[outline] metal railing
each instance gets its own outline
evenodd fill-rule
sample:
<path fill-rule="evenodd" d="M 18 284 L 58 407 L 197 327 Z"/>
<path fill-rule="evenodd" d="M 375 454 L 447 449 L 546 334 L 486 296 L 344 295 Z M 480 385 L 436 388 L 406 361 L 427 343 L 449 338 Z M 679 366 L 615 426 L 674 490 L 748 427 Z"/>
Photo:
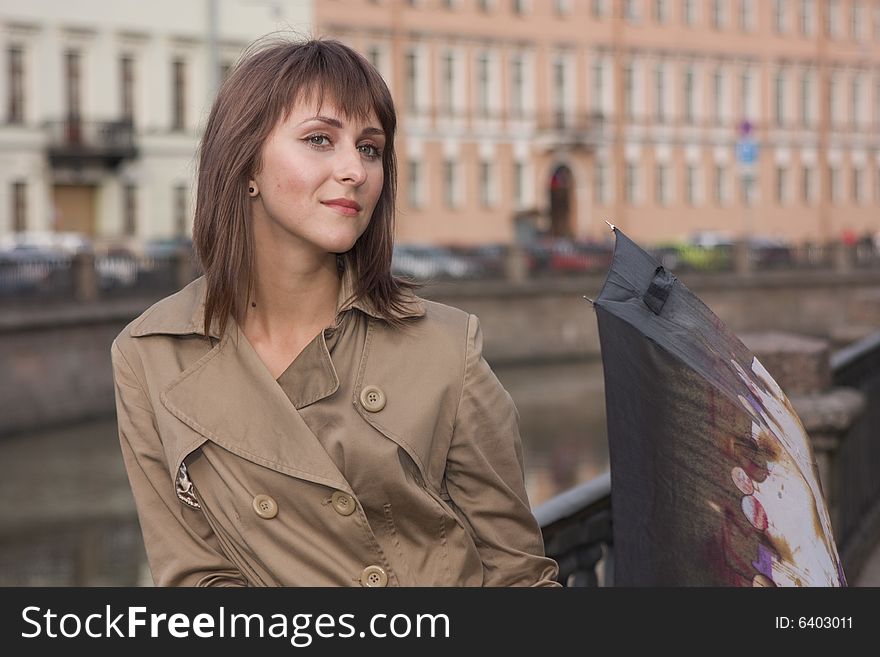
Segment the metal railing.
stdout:
<path fill-rule="evenodd" d="M 573 488 L 553 498 L 534 510 L 534 514 L 542 530 L 546 555 L 556 560 L 559 566 L 559 582 L 568 587 L 593 586 L 612 586 L 614 579 L 614 559 L 611 508 L 611 486 L 610 473 L 606 473 Z"/>
<path fill-rule="evenodd" d="M 837 470 L 835 474 L 838 518 L 838 524 L 835 529 L 837 539 L 845 549 L 852 544 L 855 551 L 859 551 L 854 542 L 866 539 L 870 542 L 875 538 L 874 534 L 880 527 L 866 528 L 864 521 L 880 513 L 880 479 L 877 475 L 877 465 L 880 461 L 880 374 L 880 331 L 838 351 L 831 357 L 831 368 L 834 385 L 856 389 L 865 395 L 865 410 L 851 427 L 841 442 L 836 459 Z M 868 529 L 866 537 L 858 536 L 863 529 Z"/>
<path fill-rule="evenodd" d="M 185 285 L 199 274 L 192 250 L 183 246 L 179 251 L 165 251 L 153 255 L 124 251 L 94 254 L 78 252 L 75 256 L 43 253 L 0 253 L 0 303 L 75 299 L 80 301 L 125 295 L 170 293 Z M 401 244 L 395 247 L 392 268 L 393 274 L 425 283 L 456 280 L 522 280 L 574 275 L 604 275 L 610 267 L 614 247 L 606 243 L 590 243 L 564 238 L 545 238 L 524 245 L 438 246 Z M 710 248 L 692 245 L 665 245 L 649 249 L 666 268 L 676 273 L 692 272 L 741 273 L 771 270 L 823 270 L 841 272 L 880 270 L 880 252 L 872 246 L 833 244 L 809 244 L 792 247 L 777 245 L 722 245 Z"/>

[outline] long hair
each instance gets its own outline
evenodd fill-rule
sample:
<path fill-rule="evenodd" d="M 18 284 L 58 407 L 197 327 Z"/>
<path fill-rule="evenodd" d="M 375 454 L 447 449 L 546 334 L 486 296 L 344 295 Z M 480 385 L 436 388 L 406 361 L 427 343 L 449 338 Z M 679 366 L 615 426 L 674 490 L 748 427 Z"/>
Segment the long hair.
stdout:
<path fill-rule="evenodd" d="M 296 42 L 260 42 L 248 49 L 219 90 L 208 119 L 200 147 L 193 238 L 195 250 L 207 283 L 204 332 L 208 335 L 212 322 L 217 320 L 220 336 L 224 334 L 230 314 L 240 324 L 244 318 L 247 296 L 254 283 L 254 242 L 247 182 L 261 168 L 260 155 L 265 141 L 278 122 L 284 120 L 298 101 L 313 98 L 320 104 L 329 97 L 347 119 L 364 119 L 374 110 L 386 137 L 382 158 L 384 185 L 367 228 L 344 258 L 345 266 L 353 268 L 355 284 L 354 298 L 368 299 L 379 314 L 397 326 L 403 322 L 390 313 L 405 309 L 404 291 L 419 286 L 391 275 L 397 179 L 394 142 L 397 120 L 392 97 L 382 77 L 364 57 L 336 40 L 322 39 Z"/>

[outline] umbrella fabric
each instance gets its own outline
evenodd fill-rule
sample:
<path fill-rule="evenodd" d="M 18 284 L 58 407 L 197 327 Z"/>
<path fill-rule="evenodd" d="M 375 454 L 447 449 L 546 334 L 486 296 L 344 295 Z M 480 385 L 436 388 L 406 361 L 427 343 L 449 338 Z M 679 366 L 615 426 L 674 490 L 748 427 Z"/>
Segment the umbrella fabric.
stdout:
<path fill-rule="evenodd" d="M 690 291 L 652 257 L 615 228 L 616 245 L 611 269 L 595 304 L 603 359 L 611 472 L 616 584 L 648 586 L 846 586 L 813 453 L 803 426 L 782 390 L 745 345 Z"/>

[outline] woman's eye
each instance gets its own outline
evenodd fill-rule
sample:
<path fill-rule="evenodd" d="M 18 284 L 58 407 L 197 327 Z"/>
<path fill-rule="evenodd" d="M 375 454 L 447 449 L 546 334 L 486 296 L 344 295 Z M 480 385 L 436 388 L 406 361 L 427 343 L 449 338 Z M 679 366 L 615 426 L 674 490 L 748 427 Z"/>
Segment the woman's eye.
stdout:
<path fill-rule="evenodd" d="M 306 138 L 308 144 L 315 146 L 324 146 L 329 145 L 329 138 L 325 135 L 313 135 Z"/>
<path fill-rule="evenodd" d="M 361 152 L 369 157 L 373 158 L 377 158 L 381 156 L 382 152 L 375 145 L 369 144 L 364 144 L 358 147 L 361 151 Z"/>

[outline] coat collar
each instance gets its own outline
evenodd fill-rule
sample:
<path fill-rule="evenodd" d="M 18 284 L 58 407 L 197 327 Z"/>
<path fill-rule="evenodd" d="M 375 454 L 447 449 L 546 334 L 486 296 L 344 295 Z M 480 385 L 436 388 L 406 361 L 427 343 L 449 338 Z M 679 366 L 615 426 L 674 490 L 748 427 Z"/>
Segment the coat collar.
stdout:
<path fill-rule="evenodd" d="M 179 335 L 199 334 L 204 336 L 204 319 L 207 284 L 205 277 L 201 276 L 176 293 L 158 302 L 145 312 L 141 318 L 132 325 L 129 333 L 134 337 L 139 337 L 156 334 Z M 350 299 L 355 289 L 354 276 L 350 267 L 344 267 L 341 274 L 341 284 L 337 304 L 337 316 L 345 311 L 355 308 L 374 318 L 384 319 L 369 299 Z M 409 290 L 404 290 L 403 294 L 405 310 L 399 311 L 392 310 L 391 315 L 399 319 L 421 317 L 426 313 L 424 301 Z M 215 321 L 211 327 L 210 337 L 220 338 Z M 230 319 L 229 326 L 235 323 Z"/>

